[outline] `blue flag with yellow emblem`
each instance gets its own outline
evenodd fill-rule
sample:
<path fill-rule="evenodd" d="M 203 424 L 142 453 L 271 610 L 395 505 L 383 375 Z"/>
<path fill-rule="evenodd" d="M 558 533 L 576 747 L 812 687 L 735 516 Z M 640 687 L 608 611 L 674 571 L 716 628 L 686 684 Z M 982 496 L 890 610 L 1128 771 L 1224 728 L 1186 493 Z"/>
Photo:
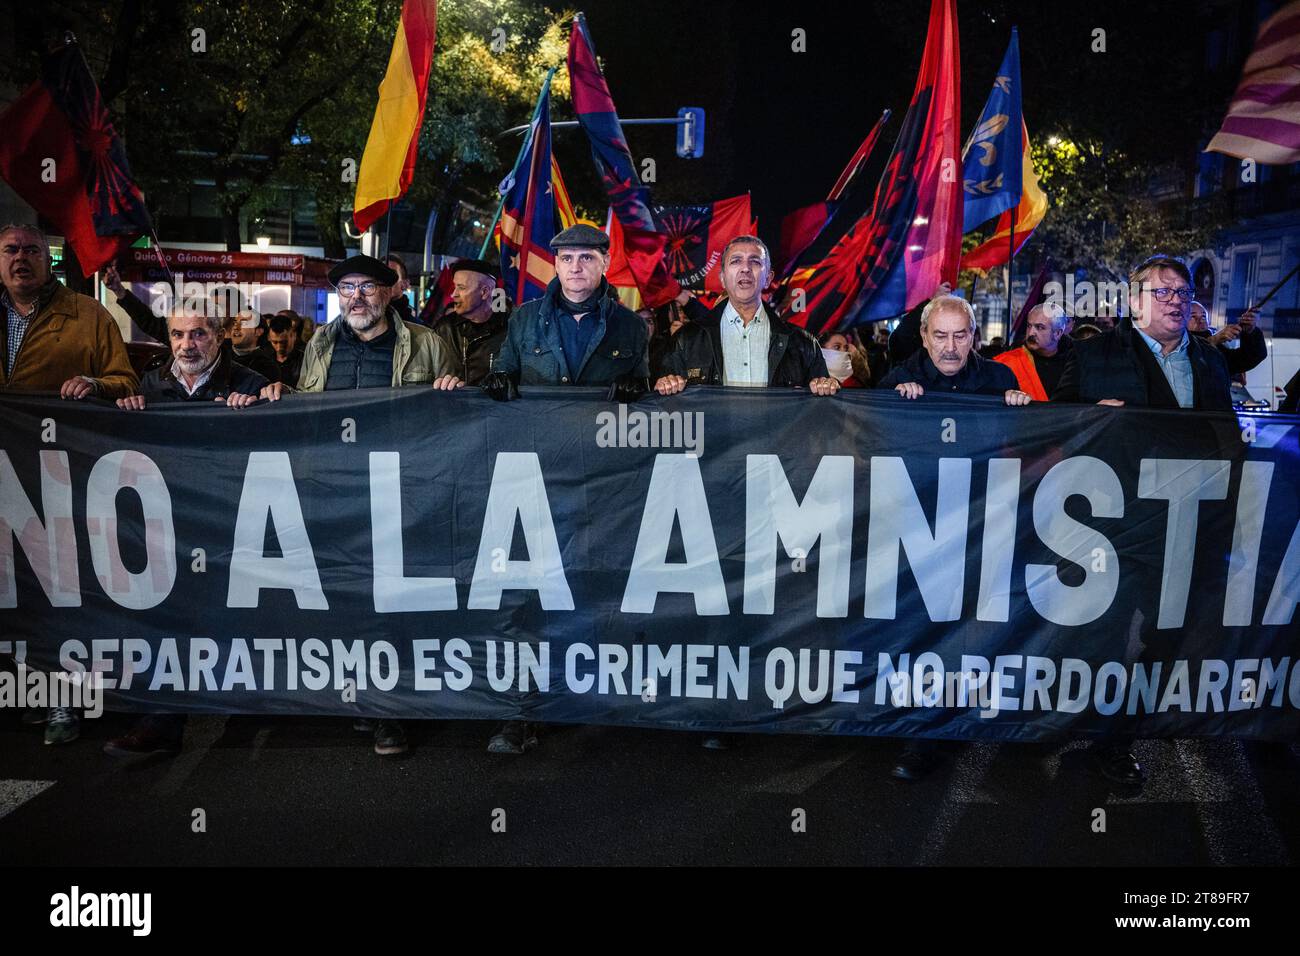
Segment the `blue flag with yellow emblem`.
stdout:
<path fill-rule="evenodd" d="M 1022 103 L 1018 31 L 1013 27 L 1010 43 L 985 108 L 963 151 L 964 214 L 962 232 L 968 232 L 1020 203 L 1022 188 Z"/>

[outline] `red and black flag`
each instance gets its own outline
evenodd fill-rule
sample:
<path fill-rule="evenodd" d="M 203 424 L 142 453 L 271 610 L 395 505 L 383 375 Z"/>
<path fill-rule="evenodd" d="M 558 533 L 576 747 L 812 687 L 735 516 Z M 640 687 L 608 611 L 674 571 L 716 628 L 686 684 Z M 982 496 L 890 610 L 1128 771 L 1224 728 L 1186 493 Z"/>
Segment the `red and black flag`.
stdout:
<path fill-rule="evenodd" d="M 43 60 L 40 78 L 18 97 L 0 117 L 0 174 L 20 197 L 58 228 L 74 251 L 84 273 L 88 277 L 153 228 L 140 191 L 131 175 L 124 146 L 111 120 L 79 46 L 71 38 Z"/>
<path fill-rule="evenodd" d="M 955 0 L 932 0 L 927 40 L 913 98 L 869 211 L 838 239 L 824 257 L 792 278 L 782 305 L 782 317 L 817 334 L 899 315 L 928 298 L 941 281 L 956 283 L 961 248 L 962 210 L 959 68 L 959 48 Z"/>
<path fill-rule="evenodd" d="M 870 184 L 858 175 L 870 158 L 884 126 L 892 113 L 886 108 L 839 176 L 824 201 L 794 210 L 782 218 L 778 259 L 779 273 L 783 279 L 823 257 L 840 237 L 844 235 L 865 211 L 870 197 Z"/>
<path fill-rule="evenodd" d="M 669 271 L 682 288 L 698 292 L 721 292 L 721 262 L 723 250 L 730 239 L 751 232 L 751 197 L 747 194 L 700 205 L 649 206 L 658 233 L 665 237 L 664 261 Z M 606 275 L 611 285 L 626 287 L 636 285 L 635 277 L 629 265 L 623 228 L 617 217 L 610 216 L 611 262 Z"/>

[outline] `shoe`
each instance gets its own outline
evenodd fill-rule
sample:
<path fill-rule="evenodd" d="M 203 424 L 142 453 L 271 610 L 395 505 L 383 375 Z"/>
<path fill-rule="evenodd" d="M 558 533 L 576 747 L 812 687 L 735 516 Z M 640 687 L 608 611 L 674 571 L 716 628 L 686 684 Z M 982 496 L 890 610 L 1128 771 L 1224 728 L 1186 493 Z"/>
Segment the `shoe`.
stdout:
<path fill-rule="evenodd" d="M 490 740 L 487 749 L 488 753 L 522 754 L 537 746 L 538 740 L 533 725 L 520 721 L 507 721 L 501 725 Z"/>
<path fill-rule="evenodd" d="M 383 756 L 398 755 L 406 752 L 409 748 L 405 732 L 399 722 L 391 720 L 379 720 L 374 723 L 374 750 L 376 754 Z"/>
<path fill-rule="evenodd" d="M 718 751 L 723 751 L 731 749 L 732 744 L 726 737 L 717 735 L 708 735 L 700 742 L 703 749 Z"/>
<path fill-rule="evenodd" d="M 145 717 L 138 721 L 127 734 L 110 740 L 103 748 L 105 754 L 116 757 L 123 757 L 140 755 L 163 754 L 175 755 L 182 750 L 182 738 L 176 727 L 183 727 L 183 723 L 173 718 L 160 718 Z"/>
<path fill-rule="evenodd" d="M 78 739 L 80 735 L 80 717 L 72 708 L 49 708 L 48 718 L 44 735 L 44 744 L 49 745 L 59 745 L 71 743 Z"/>
<path fill-rule="evenodd" d="M 1129 744 L 1111 744 L 1099 742 L 1093 744 L 1088 750 L 1095 769 L 1107 779 L 1115 783 L 1130 787 L 1140 787 L 1145 781 L 1145 773 L 1131 751 Z"/>
<path fill-rule="evenodd" d="M 359 717 L 353 720 L 352 726 L 354 731 L 365 733 L 373 733 L 377 723 L 372 719 Z"/>
<path fill-rule="evenodd" d="M 937 752 L 937 742 L 929 739 L 915 739 L 909 741 L 904 747 L 897 761 L 889 773 L 892 778 L 908 782 L 918 782 L 930 774 L 939 765 L 939 756 Z"/>

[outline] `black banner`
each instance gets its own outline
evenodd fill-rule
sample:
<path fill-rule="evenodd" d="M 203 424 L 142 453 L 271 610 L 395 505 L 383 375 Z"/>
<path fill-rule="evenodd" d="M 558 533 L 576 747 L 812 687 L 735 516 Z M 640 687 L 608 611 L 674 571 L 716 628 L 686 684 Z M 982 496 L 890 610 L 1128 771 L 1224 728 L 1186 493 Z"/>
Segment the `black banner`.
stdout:
<path fill-rule="evenodd" d="M 1080 732 L 1292 738 L 1300 727 L 1300 481 L 1299 418 L 1049 405 L 1009 408 L 989 398 L 903 400 L 890 391 L 817 398 L 801 391 L 693 389 L 620 407 L 595 390 L 531 388 L 520 401 L 496 404 L 477 391 L 375 390 L 303 396 L 242 410 L 172 405 L 128 413 L 107 405 L 8 395 L 0 399 L 0 654 L 14 655 L 34 687 L 44 671 L 96 674 L 111 707 L 135 710 L 344 714 L 634 724 L 668 727 L 1033 740 Z"/>

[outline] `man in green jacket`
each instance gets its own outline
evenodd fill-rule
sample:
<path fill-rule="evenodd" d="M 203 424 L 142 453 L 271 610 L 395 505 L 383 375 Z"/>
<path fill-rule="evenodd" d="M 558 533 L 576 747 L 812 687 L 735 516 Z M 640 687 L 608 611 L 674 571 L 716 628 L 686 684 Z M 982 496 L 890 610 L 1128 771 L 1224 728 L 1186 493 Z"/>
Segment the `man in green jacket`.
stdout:
<path fill-rule="evenodd" d="M 457 388 L 464 384 L 452 374 L 454 366 L 443 343 L 427 329 L 417 324 L 404 322 L 390 304 L 397 275 L 389 266 L 371 256 L 356 255 L 338 264 L 328 273 L 340 296 L 340 314 L 313 337 L 306 346 L 296 390 L 303 392 L 375 387 L 398 387 L 428 384 L 444 389 Z M 294 383 L 272 383 L 262 390 L 262 397 L 276 401 Z"/>

